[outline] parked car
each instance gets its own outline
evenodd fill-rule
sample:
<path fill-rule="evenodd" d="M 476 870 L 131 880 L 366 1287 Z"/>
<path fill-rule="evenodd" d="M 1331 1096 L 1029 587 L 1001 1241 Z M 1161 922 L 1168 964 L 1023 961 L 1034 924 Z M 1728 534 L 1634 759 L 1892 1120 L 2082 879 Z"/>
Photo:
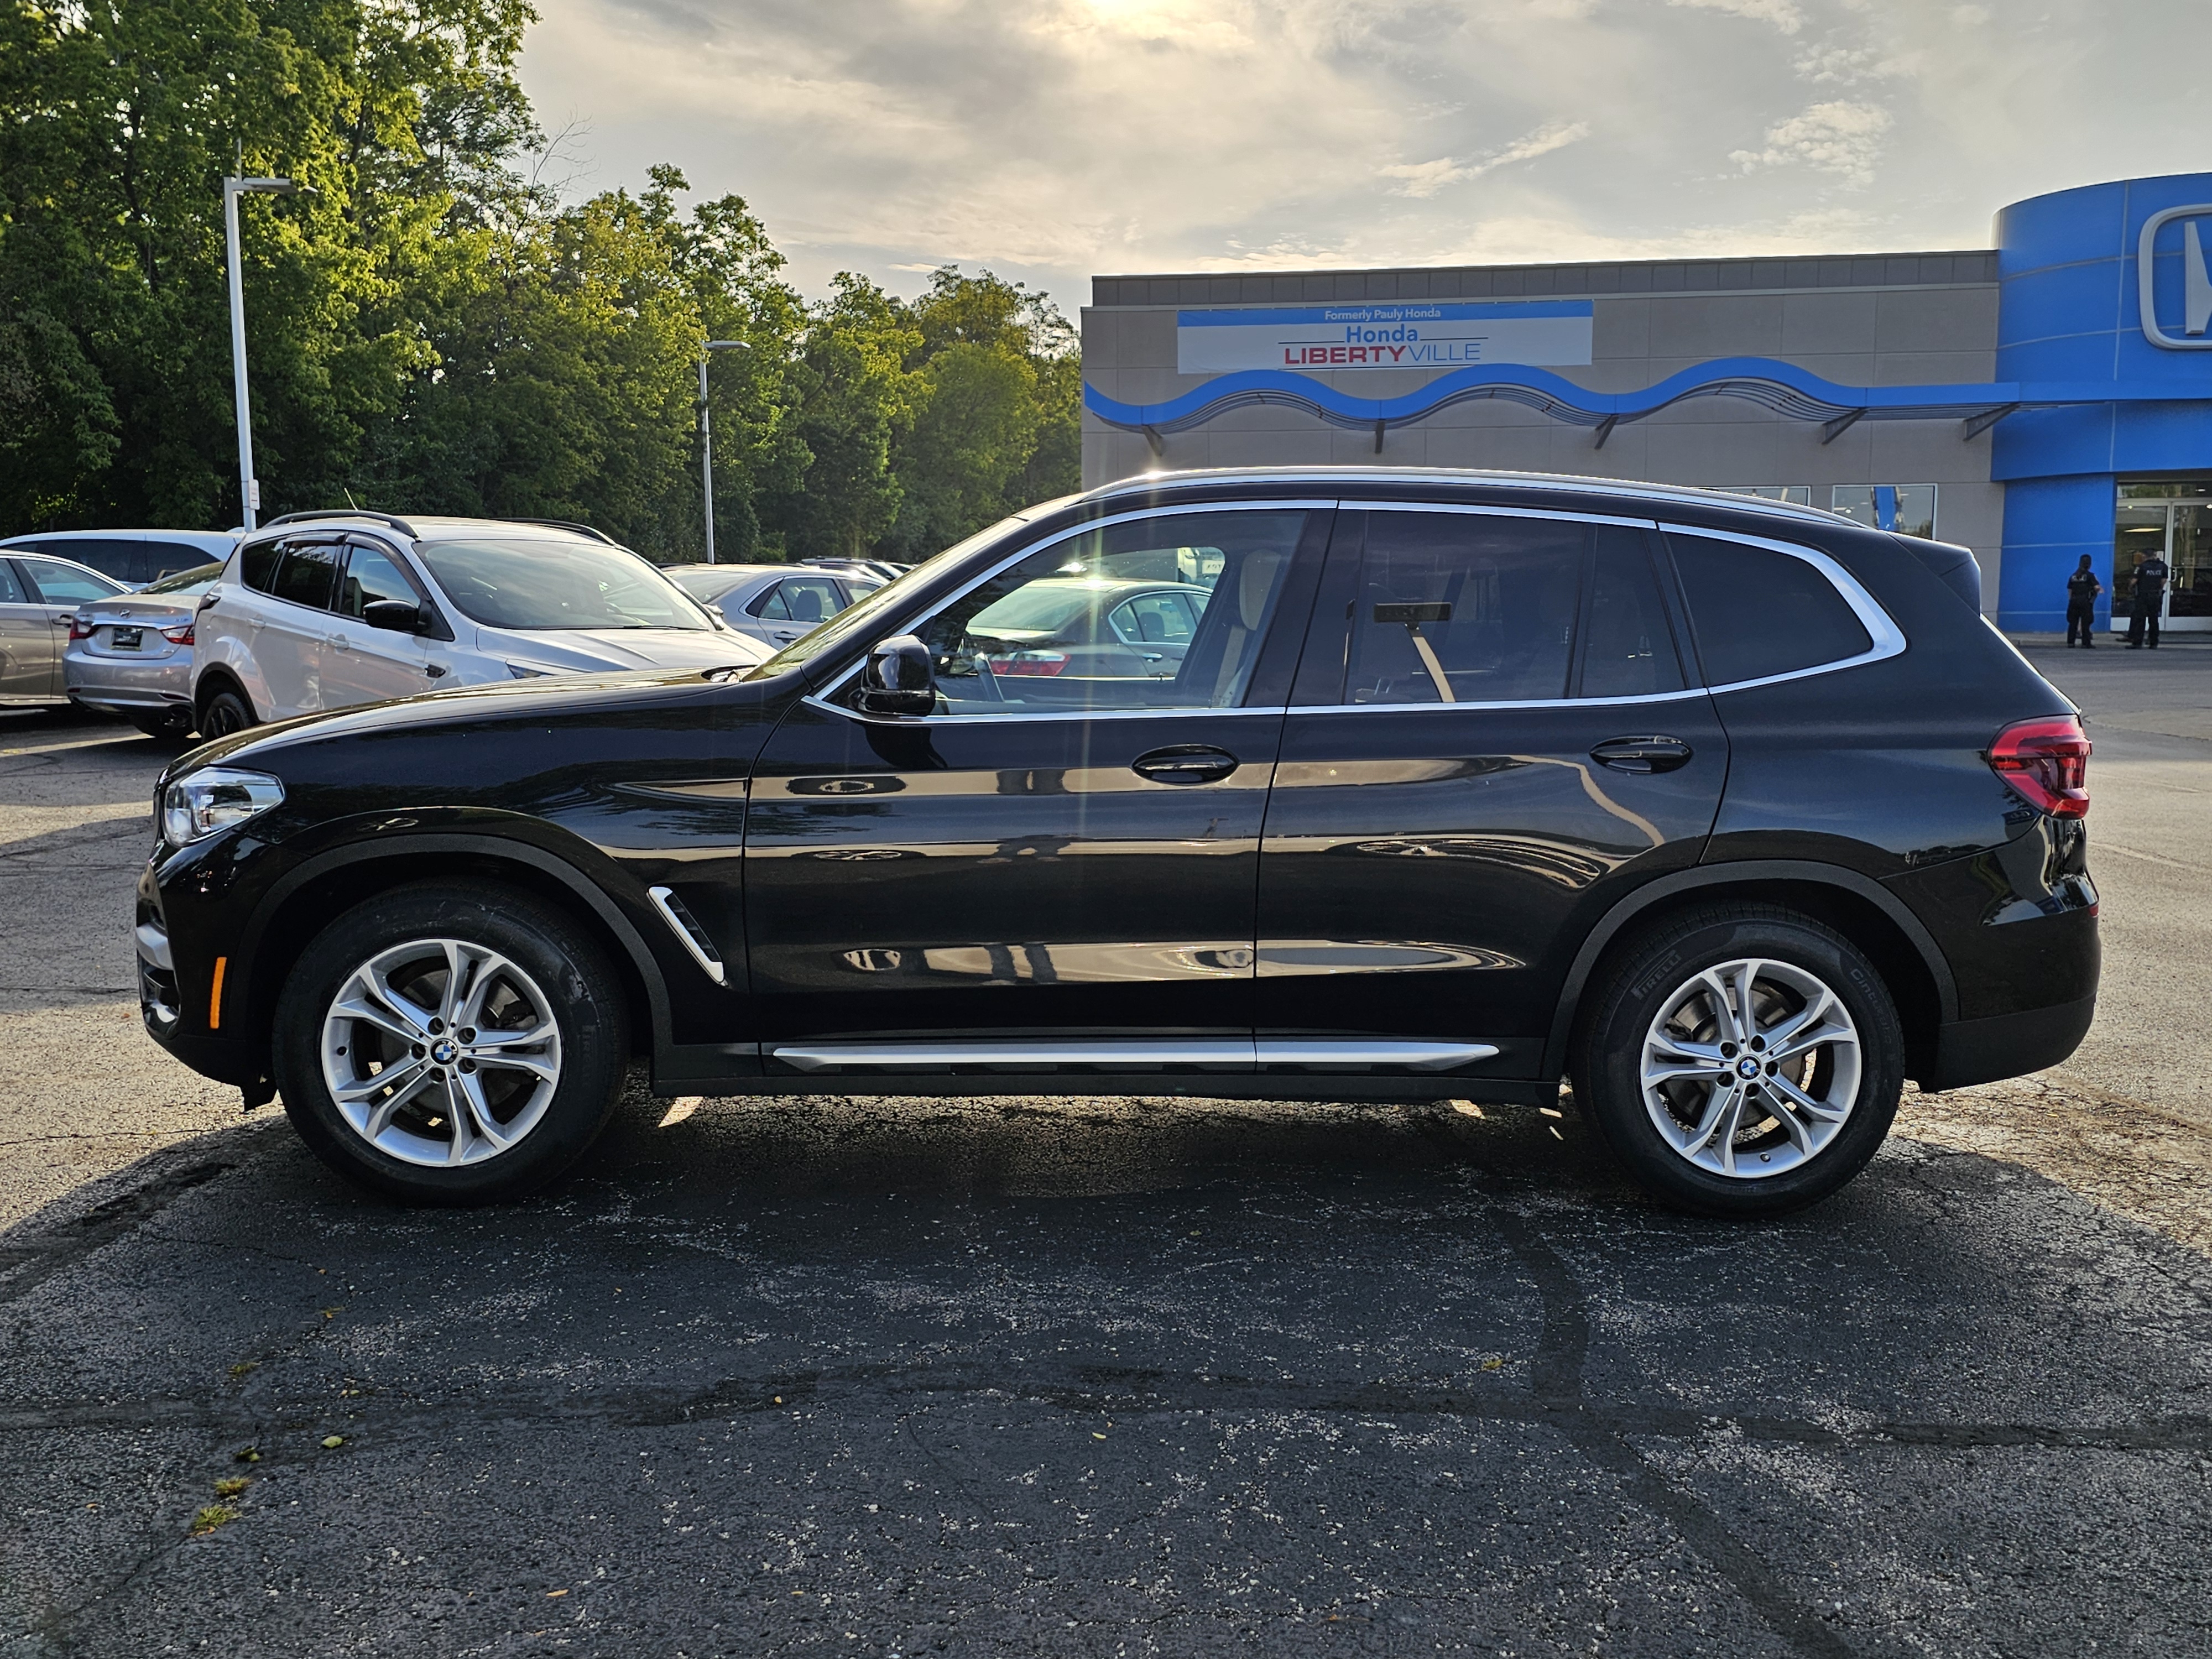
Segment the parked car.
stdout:
<path fill-rule="evenodd" d="M 799 562 L 804 566 L 849 572 L 856 575 L 872 578 L 878 586 L 896 580 L 915 567 L 896 562 L 854 557 L 823 556 L 808 557 Z"/>
<path fill-rule="evenodd" d="M 259 1103 L 279 1091 L 299 1133 L 336 1170 L 406 1200 L 464 1203 L 527 1190 L 572 1163 L 600 1130 L 633 1055 L 666 1095 L 1176 1095 L 1558 1104 L 1563 1073 L 1602 1141 L 1665 1202 L 1722 1215 L 1777 1213 L 1834 1192 L 1875 1153 L 1908 1078 L 1932 1091 L 2040 1070 L 2070 1054 L 2091 1021 L 2098 976 L 2097 892 L 2087 868 L 2087 744 L 2075 708 L 1984 622 L 1970 554 L 1780 503 L 1590 479 L 1382 469 L 1150 475 L 1018 514 L 861 600 L 750 672 L 495 685 L 212 742 L 168 768 L 137 909 L 146 1026 L 173 1054 Z M 1000 672 L 984 617 L 1091 580 L 1165 584 L 1199 614 L 1172 675 L 1106 654 L 1050 676 Z"/>
<path fill-rule="evenodd" d="M 872 574 L 799 568 L 787 564 L 761 565 L 696 564 L 669 568 L 666 574 L 695 599 L 714 606 L 731 627 L 776 649 L 792 642 L 858 599 L 885 584 Z"/>
<path fill-rule="evenodd" d="M 57 705 L 67 702 L 61 666 L 78 607 L 130 591 L 121 583 L 85 566 L 58 558 L 19 552 L 0 556 L 0 705 Z"/>
<path fill-rule="evenodd" d="M 1211 590 L 1201 586 L 1167 585 L 1140 580 L 1070 577 L 1038 580 L 994 603 L 969 620 L 969 633 L 995 676 L 1172 678 L 1177 672 L 1211 599 Z"/>
<path fill-rule="evenodd" d="M 641 556 L 585 528 L 532 522 L 424 518 L 410 520 L 376 513 L 292 514 L 240 545 L 216 585 L 201 599 L 193 649 L 192 695 L 198 730 L 214 738 L 266 720 L 407 696 L 430 690 L 557 675 L 659 668 L 747 669 L 768 655 L 767 648 L 732 631 Z"/>
<path fill-rule="evenodd" d="M 173 574 L 133 592 L 77 605 L 64 659 L 64 690 L 72 704 L 123 718 L 149 736 L 183 735 L 194 728 L 191 679 L 196 614 L 201 597 L 213 587 L 225 568 L 220 562 Z"/>
<path fill-rule="evenodd" d="M 131 588 L 141 588 L 165 578 L 228 556 L 243 532 L 240 531 L 210 532 L 117 529 L 27 534 L 0 542 L 0 555 L 9 551 L 47 555 L 97 570 Z"/>

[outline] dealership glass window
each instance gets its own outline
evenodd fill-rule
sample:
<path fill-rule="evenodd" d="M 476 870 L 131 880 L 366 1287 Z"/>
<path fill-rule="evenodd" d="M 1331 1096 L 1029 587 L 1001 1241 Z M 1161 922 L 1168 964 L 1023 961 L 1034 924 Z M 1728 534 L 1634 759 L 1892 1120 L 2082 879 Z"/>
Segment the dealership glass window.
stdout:
<path fill-rule="evenodd" d="M 1833 485 L 1830 508 L 1838 514 L 1870 526 L 1927 539 L 1935 538 L 1937 506 L 1937 485 L 1925 484 Z"/>
<path fill-rule="evenodd" d="M 1808 485 L 1739 485 L 1717 487 L 1721 492 L 1808 507 L 1811 506 L 1811 487 Z"/>
<path fill-rule="evenodd" d="M 2154 556 L 2163 556 L 2170 570 L 2160 615 L 2167 618 L 2212 618 L 2212 479 L 2124 483 L 2118 488 L 2111 601 L 2114 618 L 2131 618 L 2134 612 L 2134 572 L 2140 562 Z"/>

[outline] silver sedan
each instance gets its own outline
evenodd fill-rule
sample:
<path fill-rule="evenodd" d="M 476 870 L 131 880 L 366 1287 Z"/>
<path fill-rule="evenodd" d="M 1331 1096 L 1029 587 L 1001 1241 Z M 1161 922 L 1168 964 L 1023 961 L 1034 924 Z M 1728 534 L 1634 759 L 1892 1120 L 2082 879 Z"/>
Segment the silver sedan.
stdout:
<path fill-rule="evenodd" d="M 141 590 L 77 605 L 63 665 L 64 690 L 72 703 L 127 720 L 149 735 L 186 734 L 193 726 L 191 676 L 195 618 L 200 597 L 214 586 L 225 567 L 215 562 L 167 577 Z"/>
<path fill-rule="evenodd" d="M 875 573 L 854 568 L 819 568 L 806 566 L 696 564 L 668 568 L 665 573 L 694 599 L 714 607 L 732 628 L 779 651 L 864 595 L 885 584 Z"/>

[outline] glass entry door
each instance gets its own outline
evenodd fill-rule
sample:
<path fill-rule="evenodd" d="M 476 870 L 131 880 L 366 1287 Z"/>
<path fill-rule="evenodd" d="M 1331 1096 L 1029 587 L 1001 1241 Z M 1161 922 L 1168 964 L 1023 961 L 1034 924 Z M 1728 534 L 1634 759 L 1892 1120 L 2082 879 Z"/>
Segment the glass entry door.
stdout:
<path fill-rule="evenodd" d="M 2190 495 L 2169 495 L 2172 485 L 2123 485 L 2117 507 L 2112 601 L 2112 628 L 2124 632 L 2133 614 L 2134 570 L 2141 562 L 2154 555 L 2164 556 L 2171 573 L 2160 611 L 2161 628 L 2181 631 L 2212 631 L 2212 488 L 2194 485 Z"/>

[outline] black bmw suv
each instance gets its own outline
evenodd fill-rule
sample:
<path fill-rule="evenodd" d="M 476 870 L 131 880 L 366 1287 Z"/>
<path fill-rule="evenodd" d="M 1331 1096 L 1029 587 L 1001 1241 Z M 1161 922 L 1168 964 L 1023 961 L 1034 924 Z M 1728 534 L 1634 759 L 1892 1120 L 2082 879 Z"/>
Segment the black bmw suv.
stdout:
<path fill-rule="evenodd" d="M 1694 490 L 1460 471 L 1316 470 L 1154 475 L 1036 507 L 964 542 L 861 600 L 757 669 L 536 680 L 447 693 L 244 732 L 191 750 L 166 772 L 136 910 L 147 1028 L 173 1054 L 260 1104 L 278 1091 L 300 1133 L 338 1171 L 404 1199 L 465 1203 L 518 1194 L 551 1178 L 592 1144 L 635 1057 L 664 1094 L 1099 1095 L 1554 1102 L 1562 1076 L 1607 1144 L 1662 1200 L 1711 1213 L 1774 1213 L 1832 1193 L 1878 1149 L 1907 1078 L 1932 1091 L 2032 1072 L 2066 1058 L 2090 1024 L 2098 975 L 2097 894 L 2086 869 L 2086 742 L 2075 708 L 1981 618 L 1972 556 L 1812 511 Z M 1063 649 L 1048 619 L 1091 611 L 1110 652 Z"/>

